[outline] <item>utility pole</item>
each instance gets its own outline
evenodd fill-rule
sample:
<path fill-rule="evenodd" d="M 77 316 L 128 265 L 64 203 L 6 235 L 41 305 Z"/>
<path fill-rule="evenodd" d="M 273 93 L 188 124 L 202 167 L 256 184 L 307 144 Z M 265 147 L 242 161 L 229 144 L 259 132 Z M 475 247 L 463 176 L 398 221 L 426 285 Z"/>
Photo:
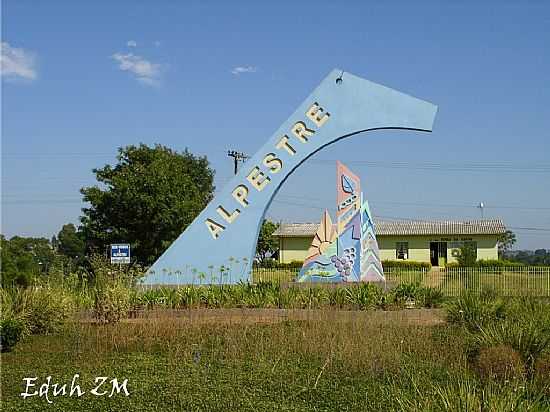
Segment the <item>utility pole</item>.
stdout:
<path fill-rule="evenodd" d="M 234 161 L 234 174 L 236 175 L 238 171 L 238 162 L 244 162 L 247 158 L 248 160 L 249 156 L 241 152 L 238 152 L 233 150 L 229 150 L 227 154 L 229 157 L 233 157 Z"/>

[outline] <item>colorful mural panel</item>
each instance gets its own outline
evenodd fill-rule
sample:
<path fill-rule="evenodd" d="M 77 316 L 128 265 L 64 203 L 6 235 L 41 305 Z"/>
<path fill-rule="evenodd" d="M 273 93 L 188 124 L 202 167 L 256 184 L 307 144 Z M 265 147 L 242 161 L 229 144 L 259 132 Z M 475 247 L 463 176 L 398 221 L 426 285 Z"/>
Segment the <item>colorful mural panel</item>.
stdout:
<path fill-rule="evenodd" d="M 325 211 L 320 225 L 313 240 L 306 259 L 298 277 L 298 282 L 381 282 L 385 281 L 382 265 L 379 256 L 379 250 L 374 228 L 374 224 L 368 203 L 363 197 L 360 179 L 345 166 L 341 162 L 337 162 L 337 223 L 334 227 L 328 211 Z"/>

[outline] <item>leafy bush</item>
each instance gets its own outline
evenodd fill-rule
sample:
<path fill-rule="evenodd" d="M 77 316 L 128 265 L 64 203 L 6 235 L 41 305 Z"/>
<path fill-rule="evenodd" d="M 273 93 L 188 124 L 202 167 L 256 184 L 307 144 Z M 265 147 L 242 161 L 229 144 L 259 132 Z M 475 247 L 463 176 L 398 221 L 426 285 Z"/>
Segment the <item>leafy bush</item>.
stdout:
<path fill-rule="evenodd" d="M 475 265 L 477 267 L 487 267 L 491 268 L 500 267 L 500 268 L 505 267 L 516 267 L 525 266 L 525 264 L 508 260 L 485 259 L 481 259 L 483 260 L 478 260 Z"/>
<path fill-rule="evenodd" d="M 23 337 L 29 334 L 45 334 L 54 333 L 60 331 L 70 317 L 75 313 L 76 309 L 73 297 L 68 291 L 60 288 L 45 286 L 34 286 L 26 289 L 19 288 L 1 289 L 2 309 L 2 320 L 14 320 L 18 322 L 22 325 L 22 335 Z"/>
<path fill-rule="evenodd" d="M 132 288 L 143 272 L 138 267 L 130 268 L 120 271 L 102 256 L 96 255 L 90 258 L 90 262 L 95 277 L 94 281 L 93 298 L 94 303 L 93 308 L 93 314 L 96 320 L 101 323 L 115 323 L 128 316 L 132 300 L 136 302 L 137 298 L 133 297 Z M 159 290 L 158 292 L 166 296 L 166 291 Z"/>
<path fill-rule="evenodd" d="M 429 262 L 423 262 L 407 260 L 383 260 L 382 263 L 383 268 L 394 268 L 412 270 L 430 270 L 432 267 Z"/>
<path fill-rule="evenodd" d="M 423 296 L 423 287 L 418 283 L 400 283 L 394 290 L 395 296 L 399 299 L 420 301 Z"/>
<path fill-rule="evenodd" d="M 521 356 L 515 349 L 507 345 L 498 345 L 484 348 L 480 350 L 475 363 L 477 371 L 481 377 L 485 379 L 508 380 L 522 378 L 525 366 Z"/>
<path fill-rule="evenodd" d="M 474 243 L 470 242 L 465 242 L 457 251 L 456 258 L 459 266 L 464 267 L 470 267 L 475 266 L 477 258 L 477 247 Z"/>
<path fill-rule="evenodd" d="M 252 266 L 256 268 L 258 267 L 265 268 L 282 269 L 297 270 L 302 268 L 304 262 L 296 260 L 288 263 L 281 263 L 274 259 L 265 259 L 261 264 L 254 262 Z"/>
<path fill-rule="evenodd" d="M 130 289 L 119 283 L 107 285 L 94 289 L 94 306 L 93 313 L 96 320 L 101 323 L 115 323 L 127 316 L 130 309 Z"/>
<path fill-rule="evenodd" d="M 501 269 L 507 267 L 518 267 L 525 266 L 525 264 L 508 260 L 485 259 L 481 259 L 474 262 L 471 260 L 468 266 L 487 268 L 499 268 Z M 446 264 L 446 268 L 455 268 L 463 266 L 458 262 L 450 262 Z"/>
<path fill-rule="evenodd" d="M 15 319 L 11 318 L 12 319 L 4 319 L 0 321 L 0 352 L 8 352 L 12 350 L 22 337 L 25 327 L 25 326 L 22 320 Z"/>
<path fill-rule="evenodd" d="M 423 288 L 422 298 L 423 300 L 423 306 L 426 308 L 437 308 L 441 306 L 446 300 L 444 295 L 442 291 L 438 289 L 426 287 L 427 288 Z"/>
<path fill-rule="evenodd" d="M 29 332 L 33 334 L 47 334 L 59 332 L 70 318 L 74 315 L 76 308 L 72 296 L 65 290 L 58 288 L 39 286 L 26 289 L 22 293 L 21 306 L 20 311 L 25 318 Z"/>

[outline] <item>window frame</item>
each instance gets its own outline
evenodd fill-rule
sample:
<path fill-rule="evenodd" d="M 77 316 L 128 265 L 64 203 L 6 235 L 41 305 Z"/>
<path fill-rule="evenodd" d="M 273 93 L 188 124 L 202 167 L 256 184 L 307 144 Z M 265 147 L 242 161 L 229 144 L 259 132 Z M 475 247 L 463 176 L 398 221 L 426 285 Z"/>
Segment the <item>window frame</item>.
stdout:
<path fill-rule="evenodd" d="M 397 241 L 395 247 L 396 247 L 396 251 L 395 256 L 396 260 L 409 260 L 409 242 L 407 241 Z"/>

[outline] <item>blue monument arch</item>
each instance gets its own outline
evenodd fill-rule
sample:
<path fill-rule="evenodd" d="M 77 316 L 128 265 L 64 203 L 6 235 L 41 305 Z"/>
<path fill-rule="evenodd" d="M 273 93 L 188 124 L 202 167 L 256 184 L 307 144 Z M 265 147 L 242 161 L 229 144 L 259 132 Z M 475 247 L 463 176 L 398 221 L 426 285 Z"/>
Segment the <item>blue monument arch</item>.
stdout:
<path fill-rule="evenodd" d="M 242 168 L 178 238 L 172 244 L 149 269 L 143 281 L 145 285 L 176 284 L 231 284 L 250 281 L 258 234 L 265 214 L 273 198 L 287 178 L 304 162 L 315 153 L 327 146 L 344 138 L 367 132 L 386 129 L 398 129 L 431 132 L 437 110 L 435 105 L 342 71 L 334 69 L 318 86 Z"/>

